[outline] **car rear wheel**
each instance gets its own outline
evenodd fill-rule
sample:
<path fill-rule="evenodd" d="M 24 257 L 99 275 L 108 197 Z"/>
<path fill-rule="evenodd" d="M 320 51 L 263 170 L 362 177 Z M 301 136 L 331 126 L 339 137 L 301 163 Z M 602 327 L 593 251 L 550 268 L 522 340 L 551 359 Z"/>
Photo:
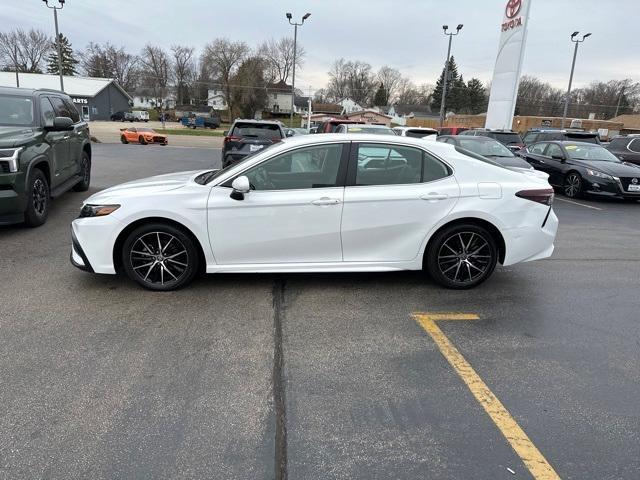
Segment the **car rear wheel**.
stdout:
<path fill-rule="evenodd" d="M 129 143 L 125 136 L 123 134 L 120 139 L 123 144 L 127 144 Z"/>
<path fill-rule="evenodd" d="M 40 169 L 37 168 L 32 171 L 30 180 L 27 186 L 28 190 L 28 198 L 27 209 L 25 213 L 25 225 L 32 227 L 36 227 L 44 224 L 47 218 L 50 198 L 50 194 L 49 185 L 46 177 Z"/>
<path fill-rule="evenodd" d="M 133 280 L 145 288 L 158 291 L 168 291 L 180 288 L 191 282 L 199 270 L 200 262 L 197 248 L 192 239 L 181 230 L 168 224 L 159 223 L 141 226 L 133 231 L 124 242 L 122 253 L 122 262 L 127 275 Z"/>
<path fill-rule="evenodd" d="M 446 228 L 438 233 L 430 243 L 427 253 L 426 264 L 427 271 L 431 278 L 439 284 L 447 288 L 456 289 L 467 289 L 477 286 L 491 276 L 497 263 L 498 257 L 498 250 L 495 239 L 486 229 L 474 224 L 460 224 Z"/>
<path fill-rule="evenodd" d="M 78 192 L 84 192 L 88 190 L 90 186 L 91 172 L 91 161 L 87 152 L 83 151 L 81 163 L 80 175 L 82 178 L 82 180 L 74 186 L 74 190 Z"/>
<path fill-rule="evenodd" d="M 563 187 L 563 191 L 566 196 L 570 198 L 579 198 L 582 193 L 582 181 L 581 177 L 578 173 L 574 172 L 570 172 L 565 178 Z"/>
<path fill-rule="evenodd" d="M 139 139 L 139 143 L 143 145 L 146 145 L 147 143 L 143 136 L 140 136 Z"/>

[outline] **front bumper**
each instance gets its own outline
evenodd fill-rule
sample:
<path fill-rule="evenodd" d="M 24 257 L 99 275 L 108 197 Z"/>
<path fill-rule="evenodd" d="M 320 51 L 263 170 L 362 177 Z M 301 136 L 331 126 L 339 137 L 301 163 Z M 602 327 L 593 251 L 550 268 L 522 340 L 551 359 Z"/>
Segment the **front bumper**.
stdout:
<path fill-rule="evenodd" d="M 77 239 L 72 229 L 71 233 L 72 239 L 72 247 L 70 255 L 70 260 L 73 265 L 78 268 L 82 270 L 87 272 L 94 273 L 93 267 L 91 265 Z"/>
<path fill-rule="evenodd" d="M 72 223 L 72 238 L 71 263 L 78 268 L 95 273 L 106 274 L 116 274 L 113 258 L 114 246 L 118 235 L 122 228 L 120 220 L 113 214 L 102 217 L 77 218 Z"/>

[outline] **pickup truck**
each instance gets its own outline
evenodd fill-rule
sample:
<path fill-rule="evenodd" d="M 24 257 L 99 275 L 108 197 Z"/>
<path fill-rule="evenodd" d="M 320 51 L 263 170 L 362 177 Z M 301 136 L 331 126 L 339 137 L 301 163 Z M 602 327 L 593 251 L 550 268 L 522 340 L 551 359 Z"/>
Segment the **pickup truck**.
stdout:
<path fill-rule="evenodd" d="M 91 145 L 88 124 L 82 121 L 70 97 L 59 91 L 53 90 L 0 87 L 0 225 L 25 222 L 29 226 L 33 227 L 45 224 L 49 211 L 50 200 L 71 189 L 81 192 L 89 190 L 91 174 Z"/>

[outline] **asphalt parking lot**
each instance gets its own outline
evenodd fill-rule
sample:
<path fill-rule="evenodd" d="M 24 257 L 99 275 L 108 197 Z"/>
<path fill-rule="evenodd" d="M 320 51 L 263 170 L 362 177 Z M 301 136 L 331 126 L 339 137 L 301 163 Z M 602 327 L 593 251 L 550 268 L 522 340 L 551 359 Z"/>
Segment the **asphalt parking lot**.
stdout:
<path fill-rule="evenodd" d="M 221 275 L 204 277 L 185 290 L 161 294 L 144 291 L 123 277 L 89 275 L 69 265 L 69 224 L 77 215 L 86 193 L 68 193 L 53 202 L 48 223 L 40 228 L 0 227 L 0 265 L 4 280 L 0 298 L 0 479 L 150 478 L 291 479 L 454 479 L 544 478 L 544 466 L 527 467 L 541 458 L 563 479 L 636 479 L 640 477 L 640 246 L 640 204 L 587 200 L 569 202 L 560 197 L 554 206 L 561 223 L 553 258 L 498 270 L 491 280 L 471 291 L 448 291 L 437 287 L 417 273 L 371 274 Z M 152 146 L 95 144 L 92 193 L 123 181 L 158 174 L 220 165 L 220 150 Z M 415 312 L 443 315 L 429 331 L 414 316 Z M 490 416 L 497 399 L 508 415 Z M 528 444 L 510 429 L 514 424 L 527 434 Z M 448 320 L 456 313 L 478 317 L 474 320 Z M 518 454 L 509 441 L 524 445 Z M 478 388 L 485 404 L 473 395 Z"/>

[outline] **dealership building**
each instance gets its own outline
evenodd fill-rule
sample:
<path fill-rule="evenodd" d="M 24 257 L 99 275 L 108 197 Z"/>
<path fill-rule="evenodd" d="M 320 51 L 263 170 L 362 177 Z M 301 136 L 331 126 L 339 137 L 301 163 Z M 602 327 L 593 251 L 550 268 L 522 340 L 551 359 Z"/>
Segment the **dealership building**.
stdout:
<path fill-rule="evenodd" d="M 112 113 L 120 111 L 128 111 L 134 101 L 114 79 L 97 78 L 76 76 L 63 76 L 65 91 L 72 99 L 79 113 L 85 121 L 96 120 L 109 120 Z M 60 90 L 60 80 L 58 75 L 27 73 L 18 73 L 19 88 Z M 0 72 L 0 87 L 16 87 L 16 72 Z"/>

